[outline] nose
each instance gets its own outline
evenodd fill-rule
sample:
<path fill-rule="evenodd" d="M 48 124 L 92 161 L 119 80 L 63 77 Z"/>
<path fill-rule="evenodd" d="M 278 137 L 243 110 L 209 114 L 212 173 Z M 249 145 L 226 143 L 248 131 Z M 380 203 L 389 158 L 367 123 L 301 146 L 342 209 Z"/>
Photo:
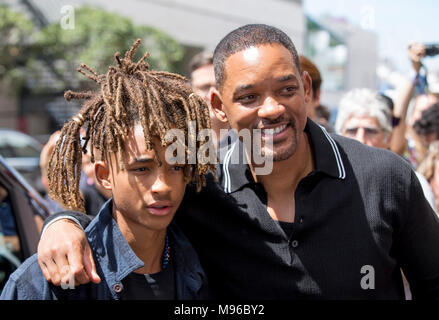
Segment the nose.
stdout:
<path fill-rule="evenodd" d="M 366 144 L 366 139 L 365 130 L 362 128 L 358 128 L 355 136 L 355 139 L 360 142 L 364 144 Z"/>
<path fill-rule="evenodd" d="M 166 174 L 163 172 L 158 172 L 153 183 L 151 187 L 151 191 L 152 193 L 161 194 L 166 194 L 170 192 L 172 187 L 168 181 Z M 160 171 L 162 170 L 157 170 Z"/>
<path fill-rule="evenodd" d="M 285 107 L 277 102 L 277 101 L 270 96 L 266 98 L 261 106 L 258 110 L 258 116 L 261 118 L 275 119 L 279 118 L 280 115 L 284 113 L 285 109 Z"/>

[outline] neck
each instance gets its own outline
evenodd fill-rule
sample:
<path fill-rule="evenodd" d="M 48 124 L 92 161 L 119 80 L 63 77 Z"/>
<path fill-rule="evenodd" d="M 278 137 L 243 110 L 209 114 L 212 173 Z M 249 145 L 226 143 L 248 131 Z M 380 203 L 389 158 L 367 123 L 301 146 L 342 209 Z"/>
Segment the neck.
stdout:
<path fill-rule="evenodd" d="M 166 229 L 162 230 L 152 230 L 145 227 L 136 222 L 130 221 L 128 217 L 115 208 L 113 204 L 113 216 L 126 240 L 138 258 L 144 262 L 144 267 L 141 268 L 134 271 L 135 273 L 148 274 L 152 274 L 162 271 L 163 254 L 165 247 Z"/>
<path fill-rule="evenodd" d="M 261 183 L 266 191 L 269 198 L 274 198 L 281 197 L 285 195 L 291 195 L 291 191 L 293 195 L 299 182 L 313 170 L 314 166 L 311 148 L 307 134 L 304 131 L 298 142 L 297 149 L 293 156 L 285 160 L 279 161 L 275 161 L 273 164 L 273 171 L 268 175 L 256 176 L 252 165 L 251 168 L 255 180 Z"/>

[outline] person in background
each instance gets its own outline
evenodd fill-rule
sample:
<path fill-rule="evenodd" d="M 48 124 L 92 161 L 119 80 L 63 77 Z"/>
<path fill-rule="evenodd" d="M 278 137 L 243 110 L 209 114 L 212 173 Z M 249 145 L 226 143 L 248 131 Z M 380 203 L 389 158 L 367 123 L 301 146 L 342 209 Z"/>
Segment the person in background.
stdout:
<path fill-rule="evenodd" d="M 427 151 L 420 138 L 413 129 L 413 125 L 420 117 L 422 112 L 438 101 L 438 95 L 429 91 L 427 83 L 426 70 L 421 60 L 425 57 L 425 45 L 418 43 L 411 43 L 408 48 L 408 55 L 412 68 L 410 80 L 405 83 L 401 89 L 399 94 L 395 101 L 395 107 L 393 113 L 393 134 L 390 143 L 390 149 L 396 153 L 407 157 L 415 169 L 425 156 Z M 414 97 L 410 113 L 409 107 Z"/>
<path fill-rule="evenodd" d="M 418 168 L 419 173 L 421 173 L 428 181 L 430 185 L 435 198 L 436 204 L 437 206 L 439 203 L 439 141 L 433 141 L 429 146 L 427 155 L 421 163 Z M 439 213 L 439 207 L 436 207 L 436 212 Z"/>
<path fill-rule="evenodd" d="M 311 101 L 307 105 L 307 116 L 312 120 L 323 126 L 328 132 L 334 132 L 332 126 L 329 122 L 329 117 L 327 119 L 323 118 L 321 122 L 320 119 L 321 119 L 318 115 L 326 111 L 322 110 L 324 107 L 320 105 L 321 89 L 322 79 L 321 74 L 316 65 L 310 60 L 306 57 L 300 54 L 299 59 L 301 70 L 307 71 L 312 80 L 312 97 Z"/>
<path fill-rule="evenodd" d="M 368 89 L 354 89 L 343 96 L 340 102 L 338 113 L 335 126 L 336 132 L 344 136 L 354 139 L 372 147 L 386 149 L 390 149 L 390 143 L 392 135 L 392 113 L 384 99 L 379 94 Z M 421 184 L 424 194 L 430 205 L 435 211 L 437 210 L 435 198 L 430 186 L 425 177 L 418 172 L 416 172 L 418 179 Z"/>
<path fill-rule="evenodd" d="M 85 201 L 85 213 L 92 215 L 96 215 L 99 211 L 102 206 L 111 196 L 111 192 L 105 189 L 97 182 L 95 172 L 94 164 L 91 160 L 91 153 L 88 144 L 85 148 L 86 152 L 82 157 L 82 173 L 80 181 L 80 189 Z M 81 129 L 81 136 L 83 137 L 86 135 L 84 129 Z"/>
<path fill-rule="evenodd" d="M 315 121 L 316 117 L 315 110 L 320 103 L 320 89 L 322 81 L 321 75 L 318 69 L 314 63 L 306 57 L 300 54 L 299 61 L 301 70 L 306 71 L 310 76 L 312 80 L 312 98 L 310 102 L 306 105 L 307 115 L 311 120 Z"/>
<path fill-rule="evenodd" d="M 430 144 L 435 141 L 439 139 L 439 102 L 431 106 L 424 111 L 422 113 L 421 117 L 414 123 L 413 128 L 415 132 L 420 138 L 422 144 L 425 149 L 428 149 Z"/>
<path fill-rule="evenodd" d="M 324 105 L 319 104 L 315 109 L 316 122 L 323 126 L 329 133 L 334 133 L 334 129 L 330 122 L 331 113 L 328 107 Z"/>
<path fill-rule="evenodd" d="M 46 192 L 43 197 L 47 204 L 49 210 L 54 213 L 59 212 L 64 210 L 61 204 L 54 200 L 49 197 L 49 183 L 47 173 L 47 169 L 50 159 L 52 153 L 55 147 L 57 141 L 60 135 L 60 131 L 57 131 L 50 135 L 48 142 L 44 145 L 40 154 L 40 162 L 41 180 Z"/>
<path fill-rule="evenodd" d="M 204 99 L 209 107 L 209 110 L 211 122 L 211 127 L 215 134 L 218 142 L 222 139 L 221 130 L 224 132 L 229 129 L 229 124 L 218 120 L 210 104 L 210 91 L 216 87 L 213 60 L 213 53 L 204 51 L 202 51 L 194 56 L 189 63 L 190 75 L 190 81 L 193 91 Z"/>

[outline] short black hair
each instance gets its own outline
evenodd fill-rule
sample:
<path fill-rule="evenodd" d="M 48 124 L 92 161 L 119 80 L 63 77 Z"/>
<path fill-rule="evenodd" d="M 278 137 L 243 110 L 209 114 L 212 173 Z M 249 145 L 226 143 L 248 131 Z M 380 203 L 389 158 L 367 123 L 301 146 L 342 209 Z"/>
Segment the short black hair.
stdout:
<path fill-rule="evenodd" d="M 225 62 L 229 56 L 233 54 L 249 48 L 255 46 L 266 44 L 278 44 L 283 46 L 291 52 L 295 64 L 300 74 L 301 72 L 299 58 L 293 42 L 284 32 L 274 27 L 263 24 L 248 24 L 232 31 L 223 38 L 215 48 L 213 59 L 216 83 L 218 88 L 221 89 L 225 80 Z"/>
<path fill-rule="evenodd" d="M 416 133 L 420 135 L 426 135 L 432 133 L 436 133 L 439 138 L 439 103 L 436 103 L 427 109 L 422 112 L 421 118 L 414 123 L 413 127 Z"/>

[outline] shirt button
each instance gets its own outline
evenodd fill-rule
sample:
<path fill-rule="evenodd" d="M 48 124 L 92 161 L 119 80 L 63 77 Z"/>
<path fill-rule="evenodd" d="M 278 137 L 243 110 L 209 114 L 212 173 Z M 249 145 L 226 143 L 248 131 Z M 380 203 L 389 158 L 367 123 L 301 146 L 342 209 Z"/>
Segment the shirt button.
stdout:
<path fill-rule="evenodd" d="M 299 244 L 297 240 L 293 240 L 291 243 L 292 247 L 294 248 L 298 247 L 298 243 Z"/>
<path fill-rule="evenodd" d="M 122 292 L 123 288 L 123 285 L 121 283 L 117 283 L 113 285 L 113 290 L 115 293 L 119 293 Z"/>

